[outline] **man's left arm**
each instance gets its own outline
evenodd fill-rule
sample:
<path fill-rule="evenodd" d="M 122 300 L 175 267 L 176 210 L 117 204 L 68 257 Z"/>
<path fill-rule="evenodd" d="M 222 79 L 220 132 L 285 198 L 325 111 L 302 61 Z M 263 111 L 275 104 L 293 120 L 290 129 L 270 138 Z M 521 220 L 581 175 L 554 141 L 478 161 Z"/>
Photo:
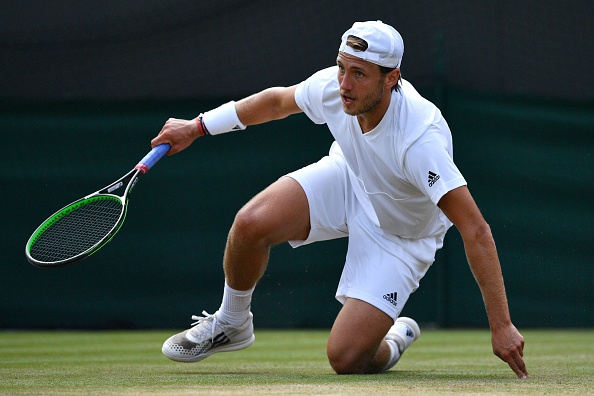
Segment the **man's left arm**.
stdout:
<path fill-rule="evenodd" d="M 529 377 L 523 358 L 524 339 L 511 321 L 501 268 L 494 240 L 489 226 L 483 217 L 466 186 L 462 186 L 446 193 L 439 201 L 438 205 L 443 212 L 458 229 L 462 237 L 469 265 L 481 291 L 483 298 L 492 334 L 493 353 L 508 364 L 520 379 Z"/>

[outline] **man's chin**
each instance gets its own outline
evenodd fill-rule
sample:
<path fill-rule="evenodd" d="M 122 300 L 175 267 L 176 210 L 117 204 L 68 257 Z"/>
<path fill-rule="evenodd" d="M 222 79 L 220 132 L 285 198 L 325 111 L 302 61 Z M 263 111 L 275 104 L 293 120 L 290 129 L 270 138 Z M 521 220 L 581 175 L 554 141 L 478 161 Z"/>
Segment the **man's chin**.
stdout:
<path fill-rule="evenodd" d="M 348 115 L 354 116 L 358 114 L 355 110 L 351 108 L 346 106 L 343 103 L 343 111 Z"/>

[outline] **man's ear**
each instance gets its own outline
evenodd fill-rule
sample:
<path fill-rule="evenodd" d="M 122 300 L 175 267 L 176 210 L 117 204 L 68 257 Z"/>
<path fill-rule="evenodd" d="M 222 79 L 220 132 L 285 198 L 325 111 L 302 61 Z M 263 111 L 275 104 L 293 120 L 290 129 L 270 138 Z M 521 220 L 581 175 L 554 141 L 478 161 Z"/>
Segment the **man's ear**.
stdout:
<path fill-rule="evenodd" d="M 386 83 L 390 88 L 390 89 L 396 85 L 397 85 L 400 77 L 400 69 L 395 69 L 386 75 Z"/>

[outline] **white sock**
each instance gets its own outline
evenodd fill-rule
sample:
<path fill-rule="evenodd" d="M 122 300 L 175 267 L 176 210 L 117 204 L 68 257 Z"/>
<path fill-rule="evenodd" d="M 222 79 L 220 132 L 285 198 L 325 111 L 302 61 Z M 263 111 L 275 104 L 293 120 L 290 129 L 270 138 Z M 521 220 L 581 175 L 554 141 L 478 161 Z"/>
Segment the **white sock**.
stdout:
<path fill-rule="evenodd" d="M 225 280 L 225 284 L 222 303 L 217 313 L 217 317 L 223 322 L 235 326 L 240 326 L 245 323 L 249 316 L 252 296 L 255 287 L 246 291 L 239 291 L 232 288 L 231 289 Z"/>
<path fill-rule="evenodd" d="M 390 359 L 384 370 L 388 370 L 394 366 L 399 360 L 401 356 L 398 345 L 397 344 L 394 340 L 386 340 L 390 348 Z"/>

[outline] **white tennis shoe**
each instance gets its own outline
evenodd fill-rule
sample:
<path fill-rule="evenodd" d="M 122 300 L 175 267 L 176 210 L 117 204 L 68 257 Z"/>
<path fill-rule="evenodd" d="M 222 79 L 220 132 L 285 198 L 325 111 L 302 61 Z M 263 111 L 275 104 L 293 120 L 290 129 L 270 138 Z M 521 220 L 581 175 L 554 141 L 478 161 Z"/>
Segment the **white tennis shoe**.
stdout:
<path fill-rule="evenodd" d="M 421 333 L 420 329 L 416 321 L 408 317 L 398 317 L 394 324 L 390 329 L 385 337 L 386 340 L 393 340 L 397 345 L 401 355 L 402 355 L 407 348 L 416 340 L 420 337 Z"/>
<path fill-rule="evenodd" d="M 215 353 L 233 351 L 246 348 L 253 344 L 255 337 L 253 333 L 253 316 L 250 311 L 249 317 L 244 324 L 239 327 L 235 327 L 224 324 L 220 322 L 215 314 L 211 315 L 204 311 L 202 312 L 205 317 L 197 316 L 192 316 L 192 319 L 196 321 L 191 328 L 175 335 L 166 340 L 162 348 L 162 353 L 169 359 L 180 362 L 196 362 L 202 360 Z"/>

